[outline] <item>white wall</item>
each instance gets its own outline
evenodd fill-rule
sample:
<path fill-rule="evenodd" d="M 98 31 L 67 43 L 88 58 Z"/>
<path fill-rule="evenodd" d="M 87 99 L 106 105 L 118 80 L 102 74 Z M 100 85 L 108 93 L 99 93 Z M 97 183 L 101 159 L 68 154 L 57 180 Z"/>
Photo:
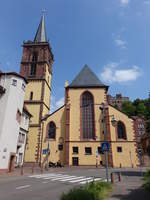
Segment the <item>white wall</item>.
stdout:
<path fill-rule="evenodd" d="M 24 137 L 24 142 L 22 143 L 19 142 L 19 135 L 18 138 L 18 151 L 16 155 L 16 164 L 14 165 L 18 166 L 23 164 L 24 160 L 24 156 L 26 144 L 27 134 L 28 134 L 29 124 L 30 118 L 27 114 L 23 112 L 21 118 L 20 130 L 19 132 L 20 134 L 24 134 L 25 138 Z M 22 155 L 22 160 L 20 164 L 19 162 L 19 156 L 20 152 Z"/>
<path fill-rule="evenodd" d="M 18 109 L 22 114 L 23 105 L 24 101 L 24 96 L 25 92 L 22 88 L 22 84 L 26 85 L 25 81 L 21 78 L 14 75 L 6 75 L 5 78 L 5 83 L 4 80 L 4 76 L 1 77 L 0 83 L 6 90 L 6 91 L 0 98 L 0 169 L 7 169 L 8 167 L 10 157 L 10 153 L 16 153 L 16 150 L 18 137 L 20 125 L 16 119 L 16 114 Z M 12 81 L 13 79 L 17 80 L 17 85 L 15 86 L 12 85 Z"/>

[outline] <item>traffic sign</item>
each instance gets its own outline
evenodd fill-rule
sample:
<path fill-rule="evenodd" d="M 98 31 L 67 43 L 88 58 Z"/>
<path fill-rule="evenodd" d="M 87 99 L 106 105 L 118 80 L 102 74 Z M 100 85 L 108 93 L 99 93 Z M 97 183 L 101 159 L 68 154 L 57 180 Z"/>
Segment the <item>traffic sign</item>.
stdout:
<path fill-rule="evenodd" d="M 43 154 L 44 156 L 47 152 L 47 149 L 43 149 Z"/>
<path fill-rule="evenodd" d="M 43 155 L 47 155 L 46 154 L 50 155 L 50 149 L 43 149 Z"/>
<path fill-rule="evenodd" d="M 110 146 L 109 142 L 103 142 L 101 145 L 103 153 L 105 151 L 109 151 L 109 146 Z"/>

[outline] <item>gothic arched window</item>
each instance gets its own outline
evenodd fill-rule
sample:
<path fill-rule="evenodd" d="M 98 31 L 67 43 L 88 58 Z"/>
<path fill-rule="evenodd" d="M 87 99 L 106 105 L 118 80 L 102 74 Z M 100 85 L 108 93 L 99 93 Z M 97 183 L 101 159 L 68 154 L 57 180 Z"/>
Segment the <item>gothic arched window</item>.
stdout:
<path fill-rule="evenodd" d="M 81 100 L 82 104 L 81 102 L 81 125 L 82 135 L 83 139 L 93 139 L 95 138 L 94 121 L 94 102 L 92 94 L 89 92 L 84 92 L 82 95 Z"/>
<path fill-rule="evenodd" d="M 48 126 L 49 126 L 48 129 L 48 138 L 51 139 L 55 139 L 56 133 L 56 126 L 54 122 L 50 122 Z"/>
<path fill-rule="evenodd" d="M 117 133 L 118 139 L 126 139 L 126 129 L 124 123 L 120 121 L 118 121 L 117 126 Z"/>
<path fill-rule="evenodd" d="M 39 53 L 35 52 L 33 54 L 31 67 L 30 74 L 31 75 L 36 75 L 36 69 L 38 58 L 38 54 Z"/>

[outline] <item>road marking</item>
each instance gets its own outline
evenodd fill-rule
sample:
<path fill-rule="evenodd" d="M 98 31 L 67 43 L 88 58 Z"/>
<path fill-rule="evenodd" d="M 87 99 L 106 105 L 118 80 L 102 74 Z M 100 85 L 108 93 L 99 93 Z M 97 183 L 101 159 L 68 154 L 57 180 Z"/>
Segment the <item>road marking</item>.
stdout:
<path fill-rule="evenodd" d="M 65 180 L 63 179 L 68 178 L 71 176 L 69 176 L 65 175 L 67 176 L 56 177 L 58 178 L 54 178 L 50 181 L 63 180 L 61 179 Z"/>
<path fill-rule="evenodd" d="M 46 180 L 58 178 L 63 178 L 61 177 L 67 178 L 69 176 L 67 175 L 55 175 L 51 176 L 44 178 Z"/>
<path fill-rule="evenodd" d="M 43 181 L 45 182 L 41 182 L 44 184 L 48 183 L 48 181 Z"/>
<path fill-rule="evenodd" d="M 77 177 L 73 176 L 75 177 L 70 178 L 72 177 L 68 178 L 67 178 L 63 180 L 59 180 L 63 182 L 67 181 L 71 180 L 69 181 L 81 178 L 86 178 L 82 176 L 83 177 Z"/>
<path fill-rule="evenodd" d="M 95 182 L 96 181 L 102 180 L 102 178 L 96 178 L 94 179 L 88 180 L 80 182 L 79 184 L 84 184 L 89 183 L 93 181 Z"/>
<path fill-rule="evenodd" d="M 88 180 L 92 179 L 93 181 L 93 177 L 89 177 L 87 178 L 79 178 L 78 180 L 68 181 L 71 183 L 76 183 L 81 181 Z"/>
<path fill-rule="evenodd" d="M 34 178 L 42 179 L 43 181 L 42 183 L 44 184 L 55 181 L 59 181 L 63 183 L 64 182 L 68 182 L 74 184 L 74 183 L 79 184 L 84 184 L 89 183 L 93 181 L 104 181 L 106 182 L 107 180 L 101 177 L 102 178 L 98 177 L 94 177 L 78 176 L 73 175 L 75 176 L 73 176 L 65 174 L 57 173 L 59 174 L 55 173 L 49 173 L 47 174 L 42 174 L 29 176 L 29 177 Z"/>
<path fill-rule="evenodd" d="M 26 185 L 22 186 L 16 187 L 17 190 L 27 188 L 31 186 L 32 185 Z"/>

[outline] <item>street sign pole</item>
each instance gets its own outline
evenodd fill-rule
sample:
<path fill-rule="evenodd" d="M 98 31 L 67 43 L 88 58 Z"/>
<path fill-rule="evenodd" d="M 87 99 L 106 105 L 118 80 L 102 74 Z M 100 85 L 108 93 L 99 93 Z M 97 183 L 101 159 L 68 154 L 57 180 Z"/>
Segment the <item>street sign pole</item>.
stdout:
<path fill-rule="evenodd" d="M 47 172 L 48 170 L 48 162 L 49 150 L 49 143 L 48 141 L 47 153 Z"/>
<path fill-rule="evenodd" d="M 106 124 L 104 111 L 105 107 L 104 103 L 103 105 L 102 114 L 103 123 L 104 135 L 104 141 L 105 143 L 107 138 L 106 137 Z M 106 172 L 106 176 L 107 182 L 109 182 L 109 178 L 108 165 L 108 151 L 105 151 L 105 162 Z"/>

